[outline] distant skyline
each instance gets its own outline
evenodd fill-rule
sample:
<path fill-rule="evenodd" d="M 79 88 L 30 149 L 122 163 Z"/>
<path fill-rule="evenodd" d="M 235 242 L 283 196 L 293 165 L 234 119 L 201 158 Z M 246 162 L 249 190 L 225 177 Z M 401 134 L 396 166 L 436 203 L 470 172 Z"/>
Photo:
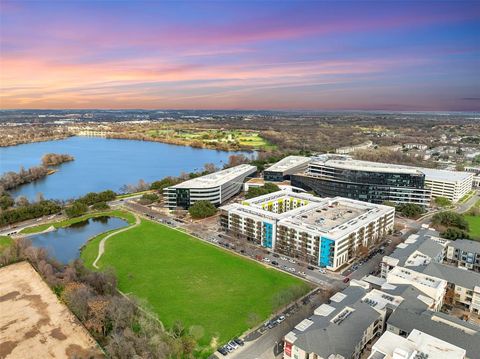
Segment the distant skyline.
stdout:
<path fill-rule="evenodd" d="M 165 2 L 157 1 L 0 1 L 0 109 L 86 109 L 90 108 L 127 109 L 243 109 L 306 110 L 469 111 L 480 111 L 480 1 L 354 1 L 274 1 L 270 2 L 224 1 Z"/>

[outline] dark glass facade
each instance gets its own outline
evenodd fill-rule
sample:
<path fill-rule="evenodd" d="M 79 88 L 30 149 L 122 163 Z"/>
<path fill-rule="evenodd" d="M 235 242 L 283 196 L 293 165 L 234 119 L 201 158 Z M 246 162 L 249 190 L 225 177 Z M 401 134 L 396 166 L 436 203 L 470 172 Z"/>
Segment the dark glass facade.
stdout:
<path fill-rule="evenodd" d="M 381 172 L 372 172 L 340 169 L 334 168 L 319 169 L 317 174 L 314 168 L 310 168 L 311 174 L 296 174 L 291 176 L 291 184 L 309 191 L 313 191 L 318 195 L 328 197 L 333 197 L 337 196 L 374 203 L 380 204 L 386 201 L 401 202 L 410 202 L 424 204 L 428 201 L 428 195 L 424 188 L 424 175 L 420 174 L 391 173 Z"/>
<path fill-rule="evenodd" d="M 270 171 L 264 171 L 264 178 L 267 182 L 268 181 L 280 182 L 284 180 L 284 177 L 282 172 Z M 287 179 L 286 177 L 285 179 Z"/>

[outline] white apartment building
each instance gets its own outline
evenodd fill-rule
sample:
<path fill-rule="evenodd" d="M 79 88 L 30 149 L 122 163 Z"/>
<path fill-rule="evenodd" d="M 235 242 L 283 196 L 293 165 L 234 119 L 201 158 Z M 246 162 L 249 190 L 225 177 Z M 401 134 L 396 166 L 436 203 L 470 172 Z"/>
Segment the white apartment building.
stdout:
<path fill-rule="evenodd" d="M 279 191 L 236 204 L 221 207 L 221 223 L 223 228 L 234 235 L 241 237 L 275 251 L 306 262 L 333 270 L 336 270 L 356 258 L 362 250 L 366 250 L 379 242 L 393 227 L 395 211 L 393 207 L 374 204 L 340 197 L 330 198 L 321 198 L 303 193 L 295 193 L 287 191 Z"/>
<path fill-rule="evenodd" d="M 187 208 L 196 202 L 202 200 L 209 201 L 215 205 L 220 205 L 242 190 L 245 179 L 255 173 L 257 169 L 255 166 L 244 164 L 236 166 L 210 174 L 192 179 L 164 189 L 163 191 L 165 202 L 165 207 L 170 209 L 181 208 Z"/>

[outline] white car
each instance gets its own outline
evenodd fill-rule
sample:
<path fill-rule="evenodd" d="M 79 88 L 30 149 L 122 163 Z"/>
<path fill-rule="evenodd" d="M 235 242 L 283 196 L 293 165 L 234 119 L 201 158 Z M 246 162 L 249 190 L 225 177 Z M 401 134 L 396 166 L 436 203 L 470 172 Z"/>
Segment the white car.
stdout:
<path fill-rule="evenodd" d="M 279 258 L 282 260 L 286 261 L 289 259 L 283 256 Z"/>
<path fill-rule="evenodd" d="M 325 274 L 327 272 L 323 269 L 319 269 L 319 271 L 321 274 Z"/>
<path fill-rule="evenodd" d="M 292 272 L 292 273 L 296 271 L 295 268 L 292 267 L 287 270 L 291 272 Z"/>
<path fill-rule="evenodd" d="M 270 261 L 270 259 L 268 258 L 263 258 L 263 261 L 267 263 L 271 262 Z"/>
<path fill-rule="evenodd" d="M 288 261 L 293 264 L 296 264 L 296 261 L 292 259 L 289 259 Z"/>
<path fill-rule="evenodd" d="M 277 320 L 278 323 L 280 323 L 284 321 L 285 320 L 285 316 L 284 315 L 280 315 Z"/>

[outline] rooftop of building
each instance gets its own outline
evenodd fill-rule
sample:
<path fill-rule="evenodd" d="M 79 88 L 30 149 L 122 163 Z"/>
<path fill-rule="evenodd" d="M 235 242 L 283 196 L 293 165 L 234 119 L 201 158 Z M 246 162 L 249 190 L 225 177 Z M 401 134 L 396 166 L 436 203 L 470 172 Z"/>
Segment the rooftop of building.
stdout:
<path fill-rule="evenodd" d="M 415 267 L 415 270 L 420 272 L 429 276 L 438 278 L 462 287 L 474 290 L 474 288 L 480 286 L 480 273 L 457 267 L 449 265 L 434 262 L 430 262 L 427 266 L 423 266 Z"/>
<path fill-rule="evenodd" d="M 480 349 L 480 335 L 479 331 L 480 327 L 457 318 L 440 312 L 434 312 L 426 309 L 422 311 L 412 309 L 408 300 L 404 300 L 391 315 L 387 321 L 388 324 L 399 329 L 407 332 L 411 332 L 415 329 L 428 334 L 445 341 L 453 343 L 459 347 L 465 349 L 469 358 L 473 358 L 477 357 Z"/>
<path fill-rule="evenodd" d="M 300 156 L 296 156 L 292 155 L 286 157 L 269 167 L 265 169 L 265 171 L 274 172 L 282 172 L 298 166 L 303 164 L 307 164 L 311 159 L 310 157 Z"/>
<path fill-rule="evenodd" d="M 332 297 L 329 304 L 324 304 L 316 310 L 314 315 L 298 324 L 285 338 L 288 341 L 310 353 L 315 353 L 325 358 L 332 354 L 339 354 L 347 358 L 351 357 L 354 352 L 357 345 L 361 340 L 363 336 L 363 332 L 380 317 L 379 312 L 367 304 L 361 301 L 367 290 L 360 286 L 351 285 L 338 294 L 343 294 L 336 297 Z M 349 337 L 349 341 L 344 339 Z"/>
<path fill-rule="evenodd" d="M 429 258 L 434 258 L 443 252 L 448 241 L 438 237 L 438 232 L 428 229 L 422 229 L 415 234 L 411 234 L 403 243 L 399 244 L 393 252 L 389 255 L 384 257 L 384 262 L 394 265 L 404 266 L 417 265 L 421 265 L 416 261 L 410 263 L 406 263 L 415 259 L 411 256 L 416 252 L 418 252 Z"/>
<path fill-rule="evenodd" d="M 391 269 L 387 275 L 387 280 L 389 283 L 393 282 L 393 277 L 401 278 L 411 283 L 416 283 L 420 285 L 426 286 L 431 288 L 438 289 L 446 286 L 446 280 L 438 277 L 417 271 L 416 269 L 421 267 L 415 267 L 415 270 L 398 266 Z"/>
<path fill-rule="evenodd" d="M 393 211 L 392 207 L 369 203 L 340 197 L 330 198 L 321 198 L 305 193 L 295 193 L 288 191 L 282 190 L 245 201 L 240 204 L 230 204 L 221 208 L 228 211 L 236 210 L 247 213 L 274 219 L 279 221 L 279 225 L 285 225 L 298 228 L 300 230 L 311 231 L 328 234 L 331 239 L 339 238 L 356 228 L 362 226 L 378 217 Z M 282 213 L 276 213 L 268 211 L 267 206 L 276 201 L 291 201 L 301 201 L 302 205 Z"/>
<path fill-rule="evenodd" d="M 471 240 L 465 239 L 457 239 L 459 240 L 452 241 L 447 245 L 463 251 L 475 253 L 480 253 L 480 242 L 478 241 Z"/>
<path fill-rule="evenodd" d="M 453 359 L 464 359 L 466 351 L 462 348 L 440 339 L 415 329 L 410 334 L 407 338 L 402 337 L 392 332 L 385 332 L 377 341 L 373 346 L 372 352 L 368 359 L 401 359 L 418 358 Z"/>
<path fill-rule="evenodd" d="M 381 216 L 393 211 L 392 207 L 375 204 L 339 197 L 329 199 L 322 203 L 317 203 L 314 205 L 301 207 L 291 216 L 283 219 L 278 223 L 298 228 L 299 230 L 320 232 L 328 234 L 329 238 L 334 240 L 341 237 Z"/>
<path fill-rule="evenodd" d="M 472 173 L 428 168 L 402 165 L 387 163 L 358 160 L 352 159 L 348 157 L 342 158 L 337 158 L 330 156 L 318 156 L 312 159 L 311 164 L 320 163 L 337 168 L 361 171 L 372 172 L 394 173 L 413 174 L 420 175 L 424 174 L 426 180 L 453 182 L 463 181 L 472 176 Z"/>
<path fill-rule="evenodd" d="M 247 164 L 242 164 L 237 166 L 229 168 L 206 175 L 191 179 L 170 187 L 168 188 L 183 188 L 188 189 L 192 188 L 195 189 L 210 188 L 220 186 L 238 177 L 238 176 L 247 175 L 253 173 L 258 169 L 254 166 Z"/>

